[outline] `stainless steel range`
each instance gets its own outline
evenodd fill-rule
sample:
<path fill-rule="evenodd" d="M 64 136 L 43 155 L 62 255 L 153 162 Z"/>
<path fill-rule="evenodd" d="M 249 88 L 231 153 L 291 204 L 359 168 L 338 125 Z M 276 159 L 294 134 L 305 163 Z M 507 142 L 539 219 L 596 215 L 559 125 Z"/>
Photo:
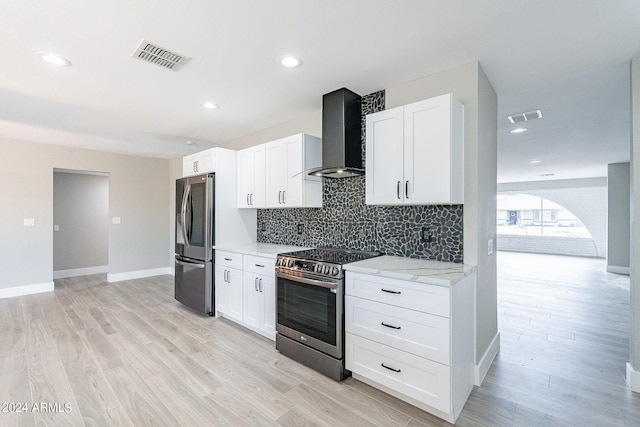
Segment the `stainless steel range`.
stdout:
<path fill-rule="evenodd" d="M 344 274 L 343 265 L 381 255 L 380 253 L 331 248 L 318 248 L 307 250 L 278 254 L 276 261 L 277 299 L 276 350 L 336 380 L 342 380 L 351 373 L 344 368 Z"/>

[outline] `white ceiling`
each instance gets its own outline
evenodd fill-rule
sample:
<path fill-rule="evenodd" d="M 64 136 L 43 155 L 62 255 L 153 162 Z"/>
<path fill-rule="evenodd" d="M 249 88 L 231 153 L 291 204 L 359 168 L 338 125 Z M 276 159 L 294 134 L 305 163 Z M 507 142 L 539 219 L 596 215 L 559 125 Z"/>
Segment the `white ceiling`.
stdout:
<path fill-rule="evenodd" d="M 498 96 L 498 182 L 606 176 L 606 163 L 629 161 L 630 121 L 629 60 L 640 52 L 640 0 L 561 0 L 553 1 L 475 0 L 181 0 L 82 1 L 0 0 L 0 137 L 167 158 L 172 158 L 233 140 L 321 109 L 321 95 L 343 86 L 363 95 L 479 59 Z M 176 73 L 131 57 L 142 38 L 193 59 Z M 541 108 L 544 118 L 527 123 L 528 133 L 513 135 L 506 115 Z M 35 53 L 52 50 L 72 60 L 72 68 L 57 68 L 37 60 Z M 304 65 L 296 70 L 283 69 L 277 59 L 288 52 L 303 57 Z M 200 104 L 211 100 L 222 108 L 208 111 Z M 540 178 L 542 173 L 555 173 L 552 178 Z"/>

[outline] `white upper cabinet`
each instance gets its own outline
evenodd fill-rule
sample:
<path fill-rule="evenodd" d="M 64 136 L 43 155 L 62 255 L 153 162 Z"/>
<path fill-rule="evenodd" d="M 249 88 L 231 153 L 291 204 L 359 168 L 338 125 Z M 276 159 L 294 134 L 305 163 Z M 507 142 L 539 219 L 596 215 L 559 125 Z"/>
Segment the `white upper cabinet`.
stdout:
<path fill-rule="evenodd" d="M 463 139 L 463 106 L 450 93 L 437 97 L 368 115 L 366 119 L 366 203 L 383 205 L 456 204 L 463 203 L 464 158 Z"/>
<path fill-rule="evenodd" d="M 183 157 L 183 177 L 201 174 L 205 173 L 214 172 L 215 158 L 215 148 L 210 149 L 189 155 Z"/>
<path fill-rule="evenodd" d="M 265 144 L 256 146 L 245 149 L 238 152 L 238 208 L 263 208 L 266 206 L 265 201 L 265 167 L 266 163 L 265 152 Z"/>
<path fill-rule="evenodd" d="M 262 147 L 264 154 L 264 166 L 262 170 L 256 165 L 260 161 L 260 157 L 254 153 L 253 160 L 253 168 L 251 172 L 239 172 L 240 189 L 238 195 L 238 207 L 261 208 L 322 207 L 322 185 L 321 178 L 308 175 L 309 170 L 320 167 L 322 160 L 322 143 L 320 139 L 306 134 L 298 134 L 269 142 L 253 148 L 257 150 Z M 258 189 L 261 184 L 265 186 L 264 204 L 259 204 L 260 199 Z M 244 170 L 251 161 L 247 157 L 239 163 L 239 170 Z M 253 181 L 253 194 L 250 186 L 249 181 Z M 243 156 L 242 151 L 239 158 Z"/>

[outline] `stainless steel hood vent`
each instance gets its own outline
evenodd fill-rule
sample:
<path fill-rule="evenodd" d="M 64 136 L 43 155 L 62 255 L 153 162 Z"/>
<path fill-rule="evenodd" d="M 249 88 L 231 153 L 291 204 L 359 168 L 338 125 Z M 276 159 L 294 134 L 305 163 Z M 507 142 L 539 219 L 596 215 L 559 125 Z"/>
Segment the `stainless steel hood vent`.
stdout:
<path fill-rule="evenodd" d="M 333 178 L 342 178 L 363 175 L 361 131 L 361 96 L 345 88 L 323 95 L 322 132 L 322 167 L 309 173 L 311 175 Z"/>

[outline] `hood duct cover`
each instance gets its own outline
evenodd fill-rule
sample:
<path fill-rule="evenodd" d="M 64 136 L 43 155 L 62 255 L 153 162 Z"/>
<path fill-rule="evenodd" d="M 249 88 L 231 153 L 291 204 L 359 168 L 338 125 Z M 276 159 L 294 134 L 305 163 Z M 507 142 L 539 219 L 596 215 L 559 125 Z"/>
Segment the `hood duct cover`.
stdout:
<path fill-rule="evenodd" d="M 323 95 L 322 130 L 322 168 L 311 172 L 310 175 L 322 176 L 332 178 L 342 178 L 363 175 L 361 131 L 361 96 L 345 88 Z"/>

